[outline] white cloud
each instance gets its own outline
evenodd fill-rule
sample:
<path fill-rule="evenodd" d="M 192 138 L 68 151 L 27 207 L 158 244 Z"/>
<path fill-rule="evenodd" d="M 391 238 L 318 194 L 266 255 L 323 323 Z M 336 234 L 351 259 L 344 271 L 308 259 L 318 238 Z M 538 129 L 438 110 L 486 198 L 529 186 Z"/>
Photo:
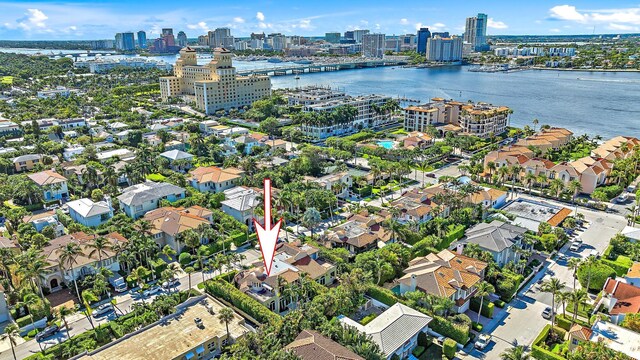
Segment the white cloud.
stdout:
<path fill-rule="evenodd" d="M 408 19 L 404 18 L 400 19 L 400 24 L 405 25 L 409 24 L 409 23 Z"/>
<path fill-rule="evenodd" d="M 635 26 L 625 25 L 614 23 L 610 23 L 608 26 L 609 29 L 623 31 L 640 31 L 640 27 Z"/>
<path fill-rule="evenodd" d="M 497 21 L 492 18 L 488 18 L 487 27 L 494 29 L 507 29 L 508 27 L 508 25 L 501 21 Z"/>
<path fill-rule="evenodd" d="M 48 32 L 53 31 L 49 29 L 48 30 L 46 22 L 49 18 L 44 12 L 38 9 L 27 9 L 27 12 L 24 13 L 24 16 L 16 20 L 16 23 L 5 23 L 4 26 L 10 29 L 21 29 L 25 31 Z"/>
<path fill-rule="evenodd" d="M 611 28 L 617 28 L 621 30 L 633 31 L 640 23 L 640 7 L 628 8 L 615 8 L 607 9 L 585 10 L 578 9 L 574 6 L 570 5 L 560 5 L 549 9 L 550 19 L 576 22 L 589 25 L 606 24 Z"/>
<path fill-rule="evenodd" d="M 378 30 L 382 29 L 381 28 L 381 25 L 376 23 L 375 25 L 375 29 Z"/>
<path fill-rule="evenodd" d="M 553 28 L 549 30 L 549 32 L 554 33 L 560 33 L 561 31 L 561 30 L 557 28 Z"/>
<path fill-rule="evenodd" d="M 206 22 L 202 21 L 195 24 L 187 24 L 187 27 L 190 29 L 197 30 L 195 29 L 207 31 L 209 30 L 209 27 Z"/>
<path fill-rule="evenodd" d="M 245 19 L 241 17 L 234 17 L 233 20 L 235 23 L 244 23 L 245 21 Z"/>
<path fill-rule="evenodd" d="M 307 19 L 300 20 L 298 27 L 302 29 L 310 29 L 314 27 L 311 24 L 311 20 Z"/>
<path fill-rule="evenodd" d="M 265 15 L 261 12 L 257 12 L 256 14 L 256 18 L 258 21 L 263 22 L 265 19 Z"/>
<path fill-rule="evenodd" d="M 447 29 L 447 25 L 443 23 L 439 22 L 431 25 L 429 25 L 421 23 L 416 23 L 415 25 L 415 29 L 418 30 L 425 27 L 429 29 L 432 32 L 439 32 L 443 31 Z"/>

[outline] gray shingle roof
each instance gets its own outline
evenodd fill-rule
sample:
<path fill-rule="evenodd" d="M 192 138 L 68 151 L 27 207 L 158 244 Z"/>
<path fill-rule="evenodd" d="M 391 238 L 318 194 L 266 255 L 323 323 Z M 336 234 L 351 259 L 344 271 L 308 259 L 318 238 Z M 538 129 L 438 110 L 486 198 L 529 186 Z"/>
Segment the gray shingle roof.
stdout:
<path fill-rule="evenodd" d="M 124 204 L 128 206 L 134 206 L 141 205 L 146 202 L 157 200 L 172 194 L 178 194 L 183 193 L 186 189 L 167 183 L 158 183 L 150 181 L 145 181 L 147 182 L 131 186 L 123 190 L 123 193 L 116 198 Z"/>
<path fill-rule="evenodd" d="M 490 223 L 481 223 L 466 231 L 465 237 L 458 242 L 463 244 L 472 243 L 479 245 L 483 249 L 495 252 L 500 252 L 514 245 L 516 238 L 523 235 L 527 230 L 527 229 L 496 220 Z"/>

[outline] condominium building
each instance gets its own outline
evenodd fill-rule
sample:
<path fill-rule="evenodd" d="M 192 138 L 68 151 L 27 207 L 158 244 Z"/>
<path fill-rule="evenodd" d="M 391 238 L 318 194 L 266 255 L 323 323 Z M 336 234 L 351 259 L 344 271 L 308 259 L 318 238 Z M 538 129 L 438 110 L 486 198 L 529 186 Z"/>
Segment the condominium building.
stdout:
<path fill-rule="evenodd" d="M 339 43 L 341 38 L 341 33 L 339 32 L 329 32 L 325 34 L 325 41 L 335 44 Z"/>
<path fill-rule="evenodd" d="M 187 47 L 180 51 L 180 56 L 174 67 L 174 76 L 160 78 L 161 98 L 166 101 L 171 96 L 187 96 L 192 97 L 198 109 L 208 114 L 214 113 L 218 110 L 227 110 L 251 105 L 255 101 L 271 95 L 271 82 L 268 76 L 262 75 L 240 76 L 236 74 L 236 69 L 232 66 L 231 53 L 223 48 L 215 48 L 214 53 L 214 58 L 209 64 L 201 66 L 197 65 L 197 57 L 194 49 Z"/>
<path fill-rule="evenodd" d="M 177 45 L 181 47 L 183 47 L 187 46 L 187 42 L 188 42 L 186 33 L 184 31 L 180 31 L 177 36 Z"/>
<path fill-rule="evenodd" d="M 146 48 L 147 46 L 147 41 L 146 32 L 141 30 L 137 32 L 137 36 L 138 46 L 141 48 Z"/>
<path fill-rule="evenodd" d="M 420 28 L 417 33 L 417 52 L 421 54 L 426 54 L 427 42 L 431 37 L 431 33 L 428 28 Z"/>
<path fill-rule="evenodd" d="M 453 125 L 457 132 L 467 135 L 472 135 L 484 138 L 488 137 L 492 134 L 496 135 L 504 132 L 507 126 L 510 112 L 510 108 L 503 106 L 496 106 L 484 103 L 466 103 L 440 98 L 431 98 L 432 102 L 423 105 L 411 106 L 405 109 L 404 129 L 408 131 L 418 131 L 423 132 L 430 126 Z"/>
<path fill-rule="evenodd" d="M 370 33 L 370 31 L 368 30 L 355 30 L 351 33 L 353 34 L 353 39 L 354 39 L 356 43 L 362 43 L 364 35 L 366 35 Z M 345 34 L 345 38 L 347 38 L 347 37 Z"/>
<path fill-rule="evenodd" d="M 208 33 L 209 41 L 209 46 L 214 48 L 223 47 L 223 39 L 231 36 L 231 33 L 229 28 L 218 28 L 213 31 L 209 31 Z"/>
<path fill-rule="evenodd" d="M 131 51 L 135 49 L 135 45 L 134 34 L 133 32 L 125 32 L 123 33 L 117 33 L 115 36 L 115 44 L 116 50 L 125 51 Z"/>
<path fill-rule="evenodd" d="M 386 45 L 385 38 L 385 34 L 364 34 L 362 38 L 362 55 L 365 57 L 379 58 L 383 57 Z"/>
<path fill-rule="evenodd" d="M 426 50 L 426 57 L 428 61 L 447 62 L 458 62 L 462 60 L 463 48 L 462 38 L 454 36 L 449 38 L 444 38 L 437 36 L 432 38 L 427 39 Z"/>
<path fill-rule="evenodd" d="M 466 19 L 466 23 L 464 37 L 464 42 L 471 44 L 474 51 L 481 51 L 488 50 L 488 46 L 486 40 L 486 36 L 487 24 L 488 20 L 486 14 L 479 13 L 476 17 L 470 17 Z"/>

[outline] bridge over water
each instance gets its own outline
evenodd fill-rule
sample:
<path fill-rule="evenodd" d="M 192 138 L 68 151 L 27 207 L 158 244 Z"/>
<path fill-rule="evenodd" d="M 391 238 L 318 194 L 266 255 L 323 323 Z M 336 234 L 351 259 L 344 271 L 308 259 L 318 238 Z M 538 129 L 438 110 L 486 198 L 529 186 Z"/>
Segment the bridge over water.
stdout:
<path fill-rule="evenodd" d="M 240 75 L 251 75 L 255 74 L 262 75 L 277 76 L 294 75 L 306 73 L 311 73 L 335 71 L 376 67 L 389 66 L 397 66 L 406 65 L 407 61 L 389 60 L 385 60 L 372 60 L 343 63 L 325 64 L 310 64 L 278 67 L 236 71 Z"/>

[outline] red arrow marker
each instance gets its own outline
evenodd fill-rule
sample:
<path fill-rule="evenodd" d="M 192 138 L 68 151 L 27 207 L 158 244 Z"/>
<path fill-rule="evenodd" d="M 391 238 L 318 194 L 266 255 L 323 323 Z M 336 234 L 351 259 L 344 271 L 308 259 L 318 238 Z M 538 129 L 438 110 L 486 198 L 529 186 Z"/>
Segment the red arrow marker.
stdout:
<path fill-rule="evenodd" d="M 260 225 L 258 221 L 254 218 L 253 220 L 261 250 L 266 273 L 269 277 L 274 257 L 278 236 L 282 222 L 281 218 L 272 228 L 271 221 L 271 179 L 264 179 L 264 227 Z"/>

